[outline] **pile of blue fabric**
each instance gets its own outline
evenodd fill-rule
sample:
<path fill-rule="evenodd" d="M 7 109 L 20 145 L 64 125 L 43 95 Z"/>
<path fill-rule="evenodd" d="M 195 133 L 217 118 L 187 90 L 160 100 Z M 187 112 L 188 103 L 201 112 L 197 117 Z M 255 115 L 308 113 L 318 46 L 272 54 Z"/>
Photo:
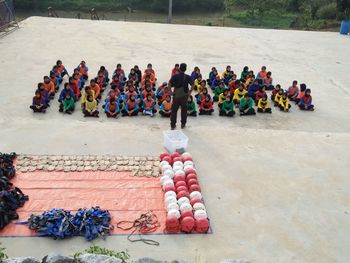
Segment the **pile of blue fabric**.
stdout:
<path fill-rule="evenodd" d="M 55 239 L 63 239 L 75 236 L 83 236 L 86 240 L 90 241 L 100 237 L 104 237 L 109 234 L 112 229 L 110 211 L 100 209 L 99 207 L 94 207 L 89 209 L 79 209 L 77 213 L 73 215 L 68 211 L 61 209 L 53 209 L 45 212 L 41 215 L 31 215 L 28 221 L 29 228 L 38 232 L 40 236 L 49 236 Z"/>
<path fill-rule="evenodd" d="M 25 202 L 29 200 L 28 196 L 24 195 L 22 191 L 18 188 L 13 186 L 13 184 L 9 181 L 15 176 L 16 172 L 14 165 L 14 161 L 16 158 L 16 153 L 6 154 L 0 152 L 0 229 L 2 229 L 11 222 L 11 220 L 18 220 L 17 208 L 22 207 Z"/>

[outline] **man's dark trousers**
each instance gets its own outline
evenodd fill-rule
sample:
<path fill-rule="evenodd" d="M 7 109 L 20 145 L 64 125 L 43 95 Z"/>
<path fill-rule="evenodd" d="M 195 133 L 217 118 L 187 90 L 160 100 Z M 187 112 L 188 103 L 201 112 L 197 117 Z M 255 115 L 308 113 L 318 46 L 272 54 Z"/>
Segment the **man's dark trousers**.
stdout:
<path fill-rule="evenodd" d="M 187 96 L 185 96 L 178 98 L 174 97 L 171 112 L 171 127 L 175 127 L 176 126 L 177 118 L 177 113 L 180 106 L 181 108 L 181 121 L 182 125 L 186 125 L 187 119 L 187 100 L 188 100 Z"/>

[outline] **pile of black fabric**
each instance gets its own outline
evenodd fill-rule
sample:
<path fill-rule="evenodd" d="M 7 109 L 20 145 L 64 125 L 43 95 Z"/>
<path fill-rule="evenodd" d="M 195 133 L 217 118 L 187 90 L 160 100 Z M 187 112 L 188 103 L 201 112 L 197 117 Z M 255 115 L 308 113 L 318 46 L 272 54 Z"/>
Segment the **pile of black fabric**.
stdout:
<path fill-rule="evenodd" d="M 13 220 L 18 219 L 18 215 L 16 212 L 17 208 L 22 207 L 27 200 L 28 202 L 28 196 L 24 195 L 22 191 L 18 188 L 13 186 L 13 184 L 9 181 L 15 176 L 16 172 L 14 165 L 14 161 L 16 158 L 16 153 L 6 154 L 0 153 L 0 229 L 2 229 Z"/>
<path fill-rule="evenodd" d="M 99 207 L 95 207 L 88 209 L 81 209 L 74 215 L 68 211 L 61 209 L 53 209 L 46 211 L 41 215 L 31 215 L 28 221 L 29 228 L 38 232 L 40 236 L 49 236 L 55 239 L 63 239 L 75 236 L 84 236 L 85 239 L 89 241 L 93 240 L 99 237 L 103 237 L 109 234 L 112 228 L 111 221 L 111 216 L 109 211 L 100 209 Z"/>

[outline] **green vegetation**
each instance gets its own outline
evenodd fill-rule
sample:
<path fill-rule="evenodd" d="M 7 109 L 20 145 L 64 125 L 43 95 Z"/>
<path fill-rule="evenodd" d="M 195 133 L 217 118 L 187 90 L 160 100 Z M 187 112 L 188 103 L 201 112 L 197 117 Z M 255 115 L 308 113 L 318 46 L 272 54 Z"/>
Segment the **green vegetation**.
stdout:
<path fill-rule="evenodd" d="M 174 14 L 173 23 L 202 25 L 213 26 L 232 26 L 289 29 L 324 30 L 334 29 L 338 29 L 340 21 L 344 19 L 350 19 L 350 0 L 173 0 Z M 90 18 L 89 9 L 95 8 L 101 19 L 134 21 L 155 22 L 165 23 L 167 19 L 168 0 L 123 0 L 15 0 L 15 6 L 21 15 L 21 10 L 25 10 L 26 14 L 31 15 L 46 15 L 47 7 L 51 6 L 63 17 L 77 17 L 77 12 L 81 18 Z"/>
<path fill-rule="evenodd" d="M 91 245 L 90 247 L 86 249 L 82 252 L 76 252 L 73 256 L 74 259 L 78 260 L 82 254 L 86 253 L 89 254 L 106 255 L 104 256 L 114 257 L 119 259 L 122 260 L 123 263 L 130 259 L 130 255 L 129 255 L 127 250 L 125 251 L 118 252 L 104 248 L 100 247 L 96 245 Z"/>
<path fill-rule="evenodd" d="M 0 262 L 3 260 L 7 259 L 8 257 L 6 253 L 6 248 L 1 246 L 1 242 L 0 245 Z"/>

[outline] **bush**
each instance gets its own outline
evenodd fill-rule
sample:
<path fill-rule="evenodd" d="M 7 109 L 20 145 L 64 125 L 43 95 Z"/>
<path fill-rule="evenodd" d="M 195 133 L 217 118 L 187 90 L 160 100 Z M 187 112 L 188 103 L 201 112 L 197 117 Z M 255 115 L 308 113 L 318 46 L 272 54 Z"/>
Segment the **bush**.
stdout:
<path fill-rule="evenodd" d="M 316 17 L 319 19 L 336 19 L 337 15 L 337 7 L 336 3 L 332 3 L 328 4 L 319 8 L 316 14 Z"/>

